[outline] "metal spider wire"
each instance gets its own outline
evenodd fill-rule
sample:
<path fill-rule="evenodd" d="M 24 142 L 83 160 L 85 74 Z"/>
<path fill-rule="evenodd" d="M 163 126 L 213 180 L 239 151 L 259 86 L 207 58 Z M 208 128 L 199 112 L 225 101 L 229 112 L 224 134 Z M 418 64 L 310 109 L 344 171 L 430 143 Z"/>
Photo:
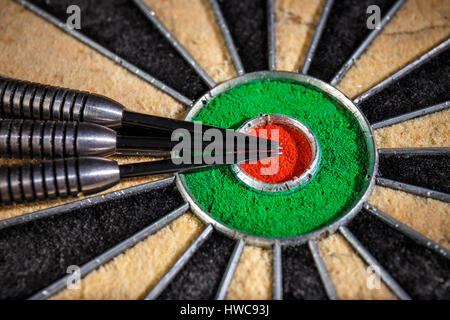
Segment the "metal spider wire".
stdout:
<path fill-rule="evenodd" d="M 214 80 L 211 77 L 192 56 L 161 21 L 151 9 L 141 0 L 133 0 L 136 5 L 141 11 L 145 16 L 148 19 L 153 23 L 158 30 L 167 40 L 180 54 L 189 64 L 210 88 L 213 88 L 216 84 Z"/>
<path fill-rule="evenodd" d="M 390 155 L 392 154 L 397 155 L 402 155 L 400 154 L 409 155 L 441 155 L 450 156 L 450 148 L 448 147 L 444 147 L 436 148 L 429 147 L 431 148 L 382 148 L 378 149 L 379 154 Z"/>
<path fill-rule="evenodd" d="M 190 105 L 192 101 L 110 51 L 89 38 L 75 31 L 66 29 L 65 25 L 43 10 L 27 1 L 21 0 L 15 0 L 26 7 L 83 42 L 185 104 Z M 106 195 L 83 200 L 57 207 L 46 209 L 20 217 L 1 221 L 0 229 L 69 211 L 76 206 L 88 206 L 120 197 L 124 195 L 150 190 L 156 187 L 172 183 L 174 178 L 170 178 Z M 186 203 L 157 222 L 121 243 L 100 256 L 84 265 L 83 275 L 88 273 L 170 222 L 187 210 Z M 212 226 L 207 226 L 202 233 L 161 279 L 159 283 L 149 292 L 149 298 L 156 298 L 206 240 L 212 231 Z M 341 227 L 340 232 L 368 264 L 377 266 L 381 277 L 399 298 L 408 299 L 408 295 L 346 227 Z M 423 245 L 448 258 L 448 251 L 419 233 L 404 225 L 372 206 L 366 204 L 366 209 L 388 225 Z M 448 48 L 448 40 L 439 46 L 400 70 L 393 76 L 389 77 L 373 88 L 361 96 L 367 97 L 379 92 L 413 70 Z M 225 297 L 245 242 L 239 239 L 232 254 L 215 298 L 221 299 Z M 214 0 L 210 0 L 223 33 L 226 39 L 226 43 L 237 69 L 240 74 L 244 72 L 237 51 L 218 4 Z M 337 297 L 334 289 L 315 242 L 311 241 L 309 247 L 329 298 L 333 299 Z M 375 123 L 373 128 L 380 128 L 434 112 L 441 111 L 448 108 L 448 101 L 441 104 L 390 119 L 385 120 L 381 123 Z M 268 0 L 267 4 L 268 32 L 268 46 L 269 68 L 274 66 L 276 59 L 275 52 L 273 0 Z M 280 246 L 274 245 L 274 298 L 282 298 L 282 253 Z M 331 7 L 332 1 L 328 1 L 321 19 L 320 27 L 311 44 L 306 63 L 310 64 L 314 58 L 314 53 Z M 32 298 L 46 298 L 64 288 L 64 278 L 35 294 Z M 426 148 L 410 150 L 404 149 L 397 152 L 415 154 L 426 154 L 433 153 L 448 154 L 448 148 Z M 352 65 L 378 33 L 373 31 L 361 44 L 348 61 Z M 197 63 L 192 64 L 191 56 L 183 54 L 185 49 L 181 47 L 176 47 L 179 52 L 202 77 L 205 82 L 211 84 L 208 80 L 208 76 L 202 74 L 201 69 L 196 68 Z M 400 183 L 405 191 L 422 195 L 427 197 L 435 195 L 434 191 L 417 192 L 417 187 L 411 189 Z M 403 2 L 399 0 L 383 20 L 383 27 Z M 379 183 L 392 187 L 398 188 L 398 182 L 386 183 L 386 179 L 378 178 Z M 337 82 L 348 69 L 348 64 L 345 64 L 335 78 Z M 180 44 L 176 40 L 166 35 L 174 46 Z M 448 194 L 442 193 L 439 198 L 448 201 Z M 392 150 L 382 149 L 380 153 L 396 152 Z"/>
<path fill-rule="evenodd" d="M 374 130 L 386 127 L 406 121 L 421 117 L 448 109 L 450 106 L 450 100 L 445 102 L 441 103 L 421 109 L 390 118 L 372 124 L 372 127 Z"/>
<path fill-rule="evenodd" d="M 225 272 L 218 288 L 215 298 L 217 300 L 225 300 L 228 290 L 242 254 L 243 249 L 245 245 L 245 239 L 241 239 L 236 241 L 234 249 L 230 258 Z"/>
<path fill-rule="evenodd" d="M 327 0 L 323 9 L 321 17 L 317 26 L 312 40 L 305 58 L 301 73 L 307 74 L 311 65 L 312 61 L 317 49 L 318 45 L 326 24 L 329 15 L 334 2 L 334 0 Z"/>
<path fill-rule="evenodd" d="M 217 20 L 217 24 L 218 24 L 221 30 L 225 42 L 234 64 L 236 70 L 239 75 L 245 74 L 245 70 L 238 52 L 233 40 L 232 36 L 225 19 L 221 11 L 217 0 L 209 0 L 210 4 L 215 15 Z"/>
<path fill-rule="evenodd" d="M 276 52 L 275 29 L 275 7 L 274 0 L 267 0 L 267 11 L 268 43 L 268 66 L 269 70 L 276 70 Z"/>
<path fill-rule="evenodd" d="M 408 74 L 421 66 L 429 61 L 434 57 L 446 51 L 450 46 L 450 39 L 447 39 L 429 51 L 391 75 L 374 86 L 361 94 L 353 100 L 355 104 L 359 105 L 360 104 L 372 96 L 380 92 L 384 89 L 396 82 Z"/>

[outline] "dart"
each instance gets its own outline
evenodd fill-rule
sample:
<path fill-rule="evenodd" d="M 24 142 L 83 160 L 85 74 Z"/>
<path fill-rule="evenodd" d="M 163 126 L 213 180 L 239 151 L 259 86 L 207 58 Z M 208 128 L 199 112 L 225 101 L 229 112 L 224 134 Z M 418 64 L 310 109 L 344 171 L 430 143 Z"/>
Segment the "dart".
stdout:
<path fill-rule="evenodd" d="M 104 191 L 119 183 L 122 178 L 131 178 L 143 176 L 179 172 L 188 172 L 194 170 L 204 169 L 212 166 L 238 163 L 257 160 L 280 155 L 280 152 L 255 152 L 251 153 L 235 153 L 231 155 L 223 154 L 220 162 L 206 163 L 201 156 L 193 156 L 188 163 L 176 163 L 176 158 L 154 161 L 119 165 L 115 160 L 98 157 L 86 157 L 52 160 L 8 166 L 0 166 L 0 203 L 6 205 L 13 203 L 40 201 L 48 199 L 63 198 L 70 196 L 75 197 L 80 194 L 88 195 Z"/>
<path fill-rule="evenodd" d="M 162 135 L 167 131 L 161 130 L 152 136 L 133 136 L 117 134 L 115 130 L 101 125 L 87 122 L 65 121 L 49 121 L 9 119 L 0 121 L 0 156 L 14 158 L 55 158 L 89 156 L 106 156 L 114 154 L 135 154 L 168 157 L 173 149 L 180 143 L 187 149 L 194 151 L 201 151 L 210 146 L 212 148 L 217 141 L 209 141 L 198 135 L 193 136 L 188 132 L 181 138 Z M 223 147 L 223 152 L 243 152 L 273 150 L 279 150 L 278 142 L 270 141 L 270 144 L 265 144 L 270 140 L 260 139 L 254 136 L 238 133 L 228 129 L 225 136 L 221 135 L 223 131 L 216 131 L 221 141 L 219 145 Z M 166 123 L 171 124 L 173 120 L 168 119 Z"/>

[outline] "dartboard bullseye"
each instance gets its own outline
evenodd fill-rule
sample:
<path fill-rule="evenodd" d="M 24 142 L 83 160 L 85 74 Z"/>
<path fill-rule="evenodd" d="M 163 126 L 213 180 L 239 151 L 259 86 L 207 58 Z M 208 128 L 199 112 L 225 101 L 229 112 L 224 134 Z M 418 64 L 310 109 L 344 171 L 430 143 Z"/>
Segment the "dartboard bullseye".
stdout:
<path fill-rule="evenodd" d="M 179 186 L 183 195 L 189 201 L 200 218 L 215 225 L 225 233 L 240 238 L 245 237 L 250 243 L 270 245 L 277 241 L 284 243 L 299 244 L 335 230 L 358 211 L 370 192 L 373 185 L 376 168 L 376 161 L 375 145 L 370 127 L 367 121 L 353 103 L 337 90 L 323 82 L 314 78 L 287 72 L 259 72 L 248 74 L 221 84 L 201 98 L 197 102 L 187 115 L 186 119 L 229 128 L 235 128 L 261 113 L 273 113 L 284 114 L 305 123 L 315 135 L 320 149 L 320 162 L 316 158 L 316 173 L 297 191 L 294 185 L 292 189 L 282 190 L 277 194 L 262 193 L 240 182 L 239 172 L 237 178 L 230 168 L 220 168 L 192 174 L 179 175 Z"/>
<path fill-rule="evenodd" d="M 320 164 L 321 151 L 317 139 L 312 131 L 302 122 L 292 117 L 282 114 L 269 114 L 265 113 L 253 118 L 242 124 L 238 131 L 278 141 L 283 145 L 281 155 L 265 160 L 236 164 L 231 167 L 237 178 L 253 189 L 265 192 L 292 192 L 301 187 L 306 185 L 314 176 Z"/>

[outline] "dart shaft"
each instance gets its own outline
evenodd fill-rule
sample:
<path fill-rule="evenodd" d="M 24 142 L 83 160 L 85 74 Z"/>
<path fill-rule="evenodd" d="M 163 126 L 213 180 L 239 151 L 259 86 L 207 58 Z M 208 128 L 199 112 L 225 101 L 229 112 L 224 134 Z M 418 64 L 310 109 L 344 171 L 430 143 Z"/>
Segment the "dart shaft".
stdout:
<path fill-rule="evenodd" d="M 120 178 L 129 178 L 157 174 L 162 174 L 197 170 L 220 165 L 226 165 L 248 161 L 252 161 L 280 155 L 280 152 L 269 152 L 259 152 L 237 153 L 221 154 L 216 157 L 212 156 L 210 157 L 190 155 L 187 160 L 180 158 L 175 158 L 156 161 L 144 162 L 121 165 L 120 168 Z"/>
<path fill-rule="evenodd" d="M 128 153 L 133 152 L 140 153 L 144 153 L 149 150 L 158 151 L 166 151 L 170 152 L 176 145 L 180 143 L 179 141 L 172 141 L 170 136 L 168 137 L 159 137 L 137 136 L 125 136 L 117 135 L 117 151 L 121 153 Z M 206 141 L 201 141 L 198 147 L 191 142 L 191 150 L 202 150 L 211 143 Z"/>
<path fill-rule="evenodd" d="M 200 135 L 206 137 L 210 137 L 215 136 L 220 133 L 223 139 L 241 139 L 244 143 L 246 147 L 255 150 L 260 146 L 261 149 L 274 149 L 278 148 L 279 144 L 278 142 L 259 137 L 252 136 L 247 134 L 236 132 L 232 130 L 194 122 L 161 117 L 134 112 L 126 110 L 123 113 L 123 118 L 122 122 L 124 125 L 137 126 L 145 128 L 165 130 L 166 131 L 171 132 L 182 129 L 187 131 L 192 135 Z M 251 147 L 249 141 L 251 138 L 255 142 Z"/>

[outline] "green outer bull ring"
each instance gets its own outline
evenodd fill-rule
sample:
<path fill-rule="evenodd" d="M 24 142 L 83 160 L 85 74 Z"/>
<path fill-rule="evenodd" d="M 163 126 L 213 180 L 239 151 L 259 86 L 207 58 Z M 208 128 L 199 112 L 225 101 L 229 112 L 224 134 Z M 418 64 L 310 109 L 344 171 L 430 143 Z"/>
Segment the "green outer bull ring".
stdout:
<path fill-rule="evenodd" d="M 351 112 L 360 125 L 366 142 L 368 157 L 368 164 L 366 180 L 357 199 L 349 209 L 333 222 L 316 230 L 301 235 L 286 237 L 270 237 L 260 236 L 244 232 L 230 227 L 222 222 L 217 220 L 204 210 L 201 206 L 195 199 L 188 188 L 183 174 L 179 173 L 176 174 L 176 184 L 182 196 L 190 205 L 191 211 L 203 222 L 207 224 L 212 224 L 217 230 L 234 239 L 243 239 L 248 244 L 263 247 L 270 247 L 276 243 L 283 245 L 296 245 L 304 243 L 310 240 L 318 240 L 337 231 L 339 227 L 346 225 L 362 208 L 365 201 L 367 201 L 375 185 L 375 179 L 378 169 L 378 155 L 372 129 L 367 119 L 354 103 L 340 91 L 331 85 L 313 77 L 297 73 L 282 71 L 260 71 L 247 74 L 231 79 L 220 84 L 215 87 L 198 99 L 186 115 L 185 120 L 191 121 L 200 110 L 206 106 L 211 99 L 227 91 L 235 86 L 247 83 L 254 80 L 263 79 L 272 79 L 289 80 L 314 90 L 322 92 L 338 104 Z"/>

